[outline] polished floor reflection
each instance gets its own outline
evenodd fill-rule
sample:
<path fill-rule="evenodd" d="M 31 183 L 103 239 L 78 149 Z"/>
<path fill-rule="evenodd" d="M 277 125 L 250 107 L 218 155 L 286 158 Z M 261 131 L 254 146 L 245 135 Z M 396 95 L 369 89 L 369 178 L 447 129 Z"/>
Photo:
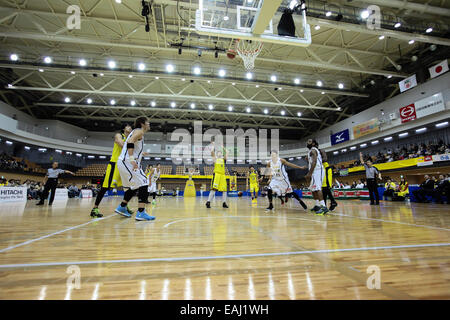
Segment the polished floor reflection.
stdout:
<path fill-rule="evenodd" d="M 266 200 L 261 198 L 256 206 L 247 198 L 229 198 L 229 209 L 222 209 L 219 198 L 209 210 L 204 207 L 205 198 L 160 198 L 155 208 L 149 205 L 147 210 L 158 219 L 151 222 L 139 222 L 116 215 L 112 211 L 121 199 L 109 198 L 102 203 L 101 210 L 105 215 L 103 219 L 91 220 L 89 214 L 94 199 L 71 199 L 65 202 L 55 202 L 53 206 L 36 207 L 31 201 L 27 204 L 2 204 L 0 208 L 0 299 L 262 299 L 450 299 L 450 205 L 410 204 L 384 202 L 378 207 L 363 201 L 341 201 L 335 211 L 328 216 L 317 216 L 305 211 L 292 200 L 283 207 L 277 201 L 275 213 L 265 213 Z"/>

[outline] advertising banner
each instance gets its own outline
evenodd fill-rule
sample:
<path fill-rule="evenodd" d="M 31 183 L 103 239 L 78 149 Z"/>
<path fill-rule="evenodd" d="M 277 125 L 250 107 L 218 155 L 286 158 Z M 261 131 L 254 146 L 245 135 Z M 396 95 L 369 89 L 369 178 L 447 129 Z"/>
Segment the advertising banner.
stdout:
<path fill-rule="evenodd" d="M 334 145 L 345 142 L 345 141 L 349 141 L 350 139 L 349 129 L 345 129 L 345 130 L 338 132 L 330 136 L 331 145 Z"/>
<path fill-rule="evenodd" d="M 380 129 L 379 124 L 379 120 L 376 118 L 367 121 L 353 127 L 353 138 L 356 139 L 366 135 L 378 132 Z"/>
<path fill-rule="evenodd" d="M 0 187 L 0 202 L 15 202 L 24 201 L 24 203 L 27 199 L 27 188 L 25 187 Z"/>

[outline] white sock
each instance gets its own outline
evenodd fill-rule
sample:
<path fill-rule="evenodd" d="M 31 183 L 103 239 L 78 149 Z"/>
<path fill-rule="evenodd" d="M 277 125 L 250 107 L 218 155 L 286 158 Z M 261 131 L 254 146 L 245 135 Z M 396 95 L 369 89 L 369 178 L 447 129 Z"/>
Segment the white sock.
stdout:
<path fill-rule="evenodd" d="M 225 204 L 227 197 L 227 192 L 223 192 L 222 199 Z"/>
<path fill-rule="evenodd" d="M 315 200 L 315 205 L 318 206 L 319 206 L 319 200 Z"/>
<path fill-rule="evenodd" d="M 213 198 L 215 194 L 215 191 L 214 190 L 210 190 L 210 192 L 208 198 L 208 202 L 212 202 L 211 201 Z"/>
<path fill-rule="evenodd" d="M 320 203 L 321 206 L 325 206 L 325 201 L 323 200 L 321 200 Z"/>

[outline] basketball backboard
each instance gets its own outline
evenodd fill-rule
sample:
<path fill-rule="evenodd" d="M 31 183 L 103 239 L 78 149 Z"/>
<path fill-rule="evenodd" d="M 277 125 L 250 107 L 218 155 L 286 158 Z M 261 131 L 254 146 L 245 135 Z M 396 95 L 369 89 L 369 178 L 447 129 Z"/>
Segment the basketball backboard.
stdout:
<path fill-rule="evenodd" d="M 283 0 L 199 0 L 199 8 L 196 13 L 196 31 L 201 34 L 226 38 L 249 40 L 299 46 L 309 46 L 311 43 L 311 33 L 310 28 L 306 21 L 306 15 L 305 11 L 293 14 L 295 25 L 295 36 L 280 36 L 278 33 L 278 25 L 283 13 L 283 9 L 288 7 L 291 1 Z"/>

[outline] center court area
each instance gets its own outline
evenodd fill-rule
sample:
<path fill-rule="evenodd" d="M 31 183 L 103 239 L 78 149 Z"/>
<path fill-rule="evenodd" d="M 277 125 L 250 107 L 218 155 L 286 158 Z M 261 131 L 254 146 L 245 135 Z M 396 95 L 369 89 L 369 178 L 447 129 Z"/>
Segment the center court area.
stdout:
<path fill-rule="evenodd" d="M 382 203 L 379 207 L 363 201 L 341 201 L 335 211 L 326 216 L 317 216 L 305 211 L 292 199 L 283 207 L 275 200 L 275 213 L 266 213 L 267 199 L 260 198 L 257 205 L 252 205 L 250 198 L 229 198 L 229 209 L 222 209 L 219 197 L 213 201 L 211 210 L 205 209 L 206 198 L 158 197 L 156 206 L 147 205 L 147 211 L 158 218 L 154 221 L 140 222 L 113 213 L 121 197 L 104 198 L 100 208 L 105 218 L 90 221 L 89 215 L 94 199 L 71 199 L 54 203 L 52 207 L 36 207 L 33 202 L 2 205 L 0 220 L 0 299 L 286 299 L 450 299 L 450 221 L 448 205 Z M 369 266 L 380 268 L 381 288 L 368 289 L 367 281 L 373 272 L 367 273 Z M 66 286 L 72 268 L 80 268 L 80 289 Z M 308 207 L 312 208 L 313 200 L 306 200 Z M 132 202 L 131 207 L 135 210 L 137 203 Z"/>

